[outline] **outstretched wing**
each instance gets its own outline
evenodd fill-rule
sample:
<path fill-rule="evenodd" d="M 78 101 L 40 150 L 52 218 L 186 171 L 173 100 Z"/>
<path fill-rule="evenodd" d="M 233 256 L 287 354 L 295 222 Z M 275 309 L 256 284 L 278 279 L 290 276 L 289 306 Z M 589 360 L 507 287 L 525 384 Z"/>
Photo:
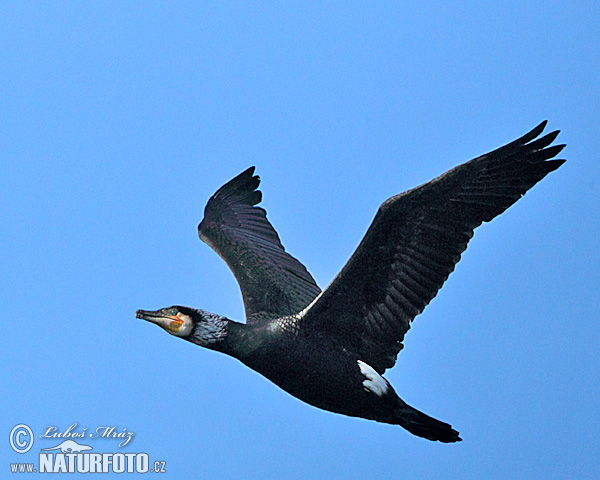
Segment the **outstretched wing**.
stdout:
<path fill-rule="evenodd" d="M 241 288 L 245 306 L 247 322 L 251 323 L 297 313 L 308 305 L 320 291 L 313 278 L 301 263 L 285 251 L 275 230 L 267 219 L 265 210 L 255 206 L 261 201 L 262 195 L 258 188 L 260 181 L 259 176 L 253 176 L 255 167 L 251 167 L 220 188 L 209 200 L 204 213 L 204 218 L 198 227 L 199 237 L 222 257 L 234 274 Z"/>
<path fill-rule="evenodd" d="M 321 331 L 338 338 L 348 348 L 359 353 L 362 359 L 380 373 L 393 366 L 411 322 L 433 298 L 454 268 L 472 235 L 475 228 L 506 210 L 547 174 L 560 166 L 565 160 L 549 160 L 558 154 L 565 145 L 549 146 L 559 134 L 558 130 L 536 140 L 546 126 L 545 122 L 518 140 L 457 167 L 426 184 L 391 198 L 382 204 L 373 222 L 353 256 L 327 289 L 301 314 L 297 324 L 301 331 Z"/>

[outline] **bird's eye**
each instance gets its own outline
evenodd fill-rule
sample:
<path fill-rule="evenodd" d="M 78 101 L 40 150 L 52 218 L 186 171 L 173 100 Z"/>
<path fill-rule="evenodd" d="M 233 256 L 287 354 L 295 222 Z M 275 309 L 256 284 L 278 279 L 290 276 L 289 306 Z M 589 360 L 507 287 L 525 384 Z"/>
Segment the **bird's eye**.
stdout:
<path fill-rule="evenodd" d="M 176 310 L 178 309 L 173 309 L 170 311 L 171 315 L 176 316 L 177 316 L 178 311 Z"/>

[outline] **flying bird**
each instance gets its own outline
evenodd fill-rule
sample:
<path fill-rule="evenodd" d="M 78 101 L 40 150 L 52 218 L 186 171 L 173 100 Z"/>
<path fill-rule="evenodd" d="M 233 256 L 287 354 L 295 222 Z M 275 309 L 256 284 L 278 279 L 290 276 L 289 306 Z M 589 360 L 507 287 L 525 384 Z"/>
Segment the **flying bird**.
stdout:
<path fill-rule="evenodd" d="M 201 346 L 233 356 L 292 395 L 315 407 L 342 414 L 401 426 L 413 434 L 431 440 L 449 443 L 460 441 L 459 433 L 448 424 L 430 417 L 405 403 L 382 374 L 394 365 L 412 321 L 434 297 L 455 267 L 473 234 L 475 228 L 502 213 L 534 185 L 566 161 L 555 158 L 565 145 L 550 145 L 560 132 L 556 131 L 539 138 L 546 125 L 545 121 L 516 141 L 461 165 L 425 184 L 389 199 L 382 204 L 362 241 L 348 262 L 328 287 L 322 292 L 305 267 L 285 250 L 264 209 L 257 207 L 263 196 L 258 189 L 260 181 L 252 166 L 221 187 L 209 200 L 198 228 L 199 237 L 227 262 L 240 286 L 245 306 L 246 324 L 204 310 L 182 306 L 172 306 L 155 311 L 137 310 L 136 317 L 157 324 L 170 334 Z"/>

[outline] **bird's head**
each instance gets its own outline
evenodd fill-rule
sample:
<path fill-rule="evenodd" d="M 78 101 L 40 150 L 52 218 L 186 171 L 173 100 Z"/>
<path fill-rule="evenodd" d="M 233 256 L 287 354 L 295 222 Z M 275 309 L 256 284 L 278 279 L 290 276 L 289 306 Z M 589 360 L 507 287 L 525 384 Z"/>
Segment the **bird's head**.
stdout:
<path fill-rule="evenodd" d="M 155 311 L 137 310 L 136 317 L 156 324 L 172 335 L 185 338 L 194 330 L 195 322 L 189 312 L 184 312 L 184 307 L 176 306 L 172 306 Z"/>
<path fill-rule="evenodd" d="M 215 344 L 224 339 L 227 334 L 227 323 L 229 322 L 226 318 L 206 311 L 180 306 L 171 306 L 156 311 L 138 310 L 136 313 L 136 317 L 156 324 L 172 335 L 182 338 L 205 347 L 211 347 Z"/>

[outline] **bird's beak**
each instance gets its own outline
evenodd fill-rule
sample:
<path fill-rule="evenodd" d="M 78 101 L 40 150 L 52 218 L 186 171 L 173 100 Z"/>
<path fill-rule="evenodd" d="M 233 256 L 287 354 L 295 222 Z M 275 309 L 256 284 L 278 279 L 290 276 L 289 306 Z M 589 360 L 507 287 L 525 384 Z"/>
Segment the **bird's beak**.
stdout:
<path fill-rule="evenodd" d="M 161 320 L 165 320 L 166 316 L 158 311 L 154 311 L 138 310 L 136 313 L 136 318 L 142 319 L 156 324 L 161 324 Z"/>

